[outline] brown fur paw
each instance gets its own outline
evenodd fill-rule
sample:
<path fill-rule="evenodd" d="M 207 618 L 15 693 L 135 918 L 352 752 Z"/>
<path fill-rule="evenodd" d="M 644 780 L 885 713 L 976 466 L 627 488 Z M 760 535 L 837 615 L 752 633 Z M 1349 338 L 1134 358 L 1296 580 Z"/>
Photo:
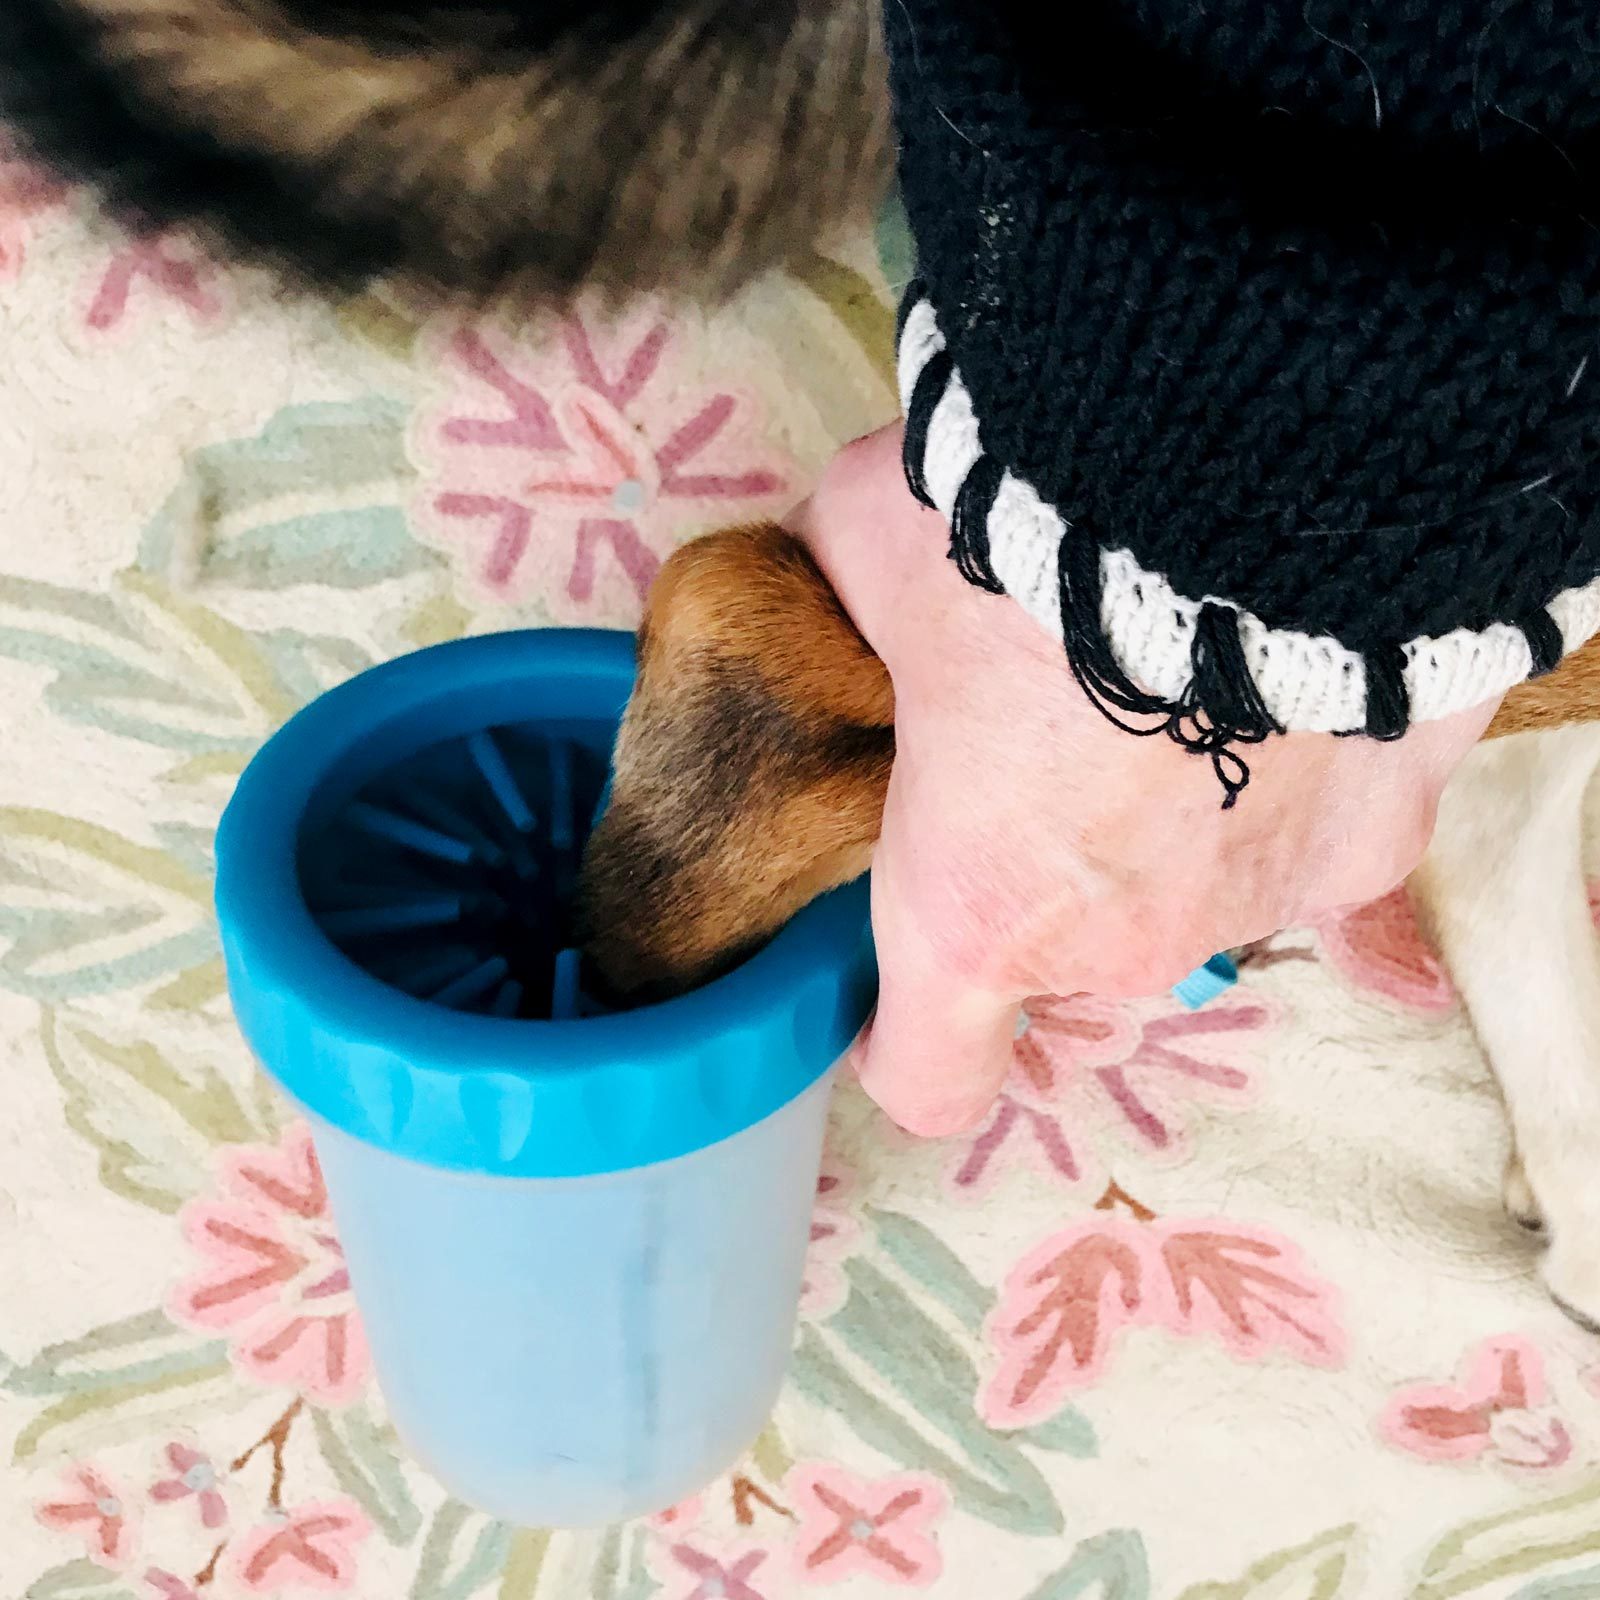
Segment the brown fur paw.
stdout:
<path fill-rule="evenodd" d="M 778 527 L 766 525 L 717 533 L 690 544 L 667 562 L 652 592 L 641 636 L 638 681 L 618 738 L 610 803 L 586 850 L 579 899 L 579 934 L 592 967 L 615 999 L 661 999 L 717 974 L 771 934 L 806 902 L 866 870 L 878 834 L 893 752 L 893 695 L 887 672 L 854 627 L 803 545 Z"/>

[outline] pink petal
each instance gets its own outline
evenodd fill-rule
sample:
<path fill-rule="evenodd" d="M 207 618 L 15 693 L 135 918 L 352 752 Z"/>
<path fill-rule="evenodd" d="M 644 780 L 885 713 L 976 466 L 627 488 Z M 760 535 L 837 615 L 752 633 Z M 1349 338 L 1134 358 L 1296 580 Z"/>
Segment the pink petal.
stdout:
<path fill-rule="evenodd" d="M 451 353 L 470 373 L 499 394 L 513 413 L 508 419 L 451 418 L 444 423 L 442 433 L 453 443 L 498 447 L 503 446 L 542 451 L 564 450 L 565 444 L 550 408 L 538 391 L 514 376 L 476 331 L 465 328 L 456 334 Z"/>
<path fill-rule="evenodd" d="M 1377 901 L 1321 919 L 1317 925 L 1325 955 L 1347 978 L 1397 1004 L 1424 1013 L 1441 1013 L 1455 1005 L 1455 991 L 1441 963 L 1420 935 L 1410 897 L 1403 886 Z"/>
<path fill-rule="evenodd" d="M 503 587 L 510 580 L 525 554 L 531 536 L 532 514 L 528 508 L 506 497 L 471 493 L 447 492 L 436 497 L 435 508 L 445 517 L 473 520 L 489 518 L 495 522 L 494 540 L 484 568 L 484 580 L 492 586 Z"/>
<path fill-rule="evenodd" d="M 661 566 L 660 558 L 646 546 L 632 523 L 610 518 L 585 519 L 579 524 L 576 534 L 576 552 L 567 585 L 568 597 L 581 602 L 591 600 L 594 586 L 597 548 L 602 539 L 610 544 L 616 559 L 642 601 Z"/>

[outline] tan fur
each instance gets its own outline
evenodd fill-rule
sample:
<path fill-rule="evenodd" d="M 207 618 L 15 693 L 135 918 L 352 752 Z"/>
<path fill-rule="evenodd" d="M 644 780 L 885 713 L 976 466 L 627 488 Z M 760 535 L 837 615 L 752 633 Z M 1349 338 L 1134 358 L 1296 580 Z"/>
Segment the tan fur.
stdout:
<path fill-rule="evenodd" d="M 866 870 L 878 832 L 893 752 L 893 695 L 885 669 L 854 628 L 803 547 L 775 526 L 716 533 L 683 549 L 666 564 L 656 584 L 641 637 L 638 683 L 617 743 L 611 803 L 585 853 L 579 930 L 588 954 L 614 995 L 636 1000 L 656 997 L 704 980 L 777 928 L 807 901 Z"/>
<path fill-rule="evenodd" d="M 1553 672 L 1519 685 L 1509 693 L 1484 737 L 1495 738 L 1521 732 L 1538 731 L 1600 720 L 1600 635 L 1566 656 Z"/>
<path fill-rule="evenodd" d="M 891 152 L 889 105 L 876 5 L 864 0 L 690 0 L 605 51 L 579 40 L 533 54 L 460 44 L 401 51 L 306 31 L 266 0 L 72 0 L 74 11 L 93 21 L 97 54 L 171 118 L 210 135 L 229 150 L 270 152 L 305 172 L 322 200 L 354 216 L 374 215 L 410 234 L 419 259 L 451 262 L 449 287 L 518 293 L 691 285 L 698 295 L 724 294 L 755 271 L 813 248 L 821 231 L 865 218 L 886 190 Z"/>
<path fill-rule="evenodd" d="M 770 526 L 715 535 L 684 548 L 667 563 L 652 593 L 641 643 L 641 674 L 619 745 L 612 806 L 592 840 L 584 886 L 591 923 L 590 955 L 620 995 L 662 994 L 696 982 L 773 930 L 806 900 L 865 869 L 879 830 L 892 753 L 893 690 L 887 672 L 843 614 L 825 579 L 799 542 Z M 1600 720 L 1600 639 L 1571 654 L 1557 670 L 1512 690 L 1485 737 Z M 838 736 L 849 729 L 882 733 L 867 758 Z M 633 914 L 640 903 L 652 907 L 649 921 Z M 738 782 L 725 782 L 731 762 Z"/>

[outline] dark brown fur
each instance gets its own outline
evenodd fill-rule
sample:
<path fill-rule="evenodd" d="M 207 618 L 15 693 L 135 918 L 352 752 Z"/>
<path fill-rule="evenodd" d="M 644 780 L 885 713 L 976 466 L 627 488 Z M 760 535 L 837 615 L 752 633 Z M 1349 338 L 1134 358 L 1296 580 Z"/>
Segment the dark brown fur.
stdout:
<path fill-rule="evenodd" d="M 612 804 L 591 842 L 583 883 L 592 958 L 619 994 L 636 999 L 655 998 L 704 980 L 775 929 L 807 900 L 865 870 L 877 838 L 892 757 L 893 690 L 886 670 L 845 616 L 823 575 L 798 540 L 771 526 L 717 534 L 690 545 L 668 561 L 654 590 L 641 643 L 641 673 L 619 744 Z M 1567 657 L 1555 672 L 1512 690 L 1485 737 L 1600 719 L 1600 643 L 1600 637 Z"/>
<path fill-rule="evenodd" d="M 876 0 L 611 0 L 551 5 L 522 0 L 6 0 L 0 3 L 0 111 L 38 156 L 96 182 L 119 213 L 150 222 L 191 224 L 229 253 L 263 258 L 322 284 L 393 272 L 443 290 L 540 300 L 587 288 L 617 294 L 657 288 L 696 298 L 719 298 L 766 268 L 803 259 L 822 241 L 868 217 L 887 189 L 891 160 L 889 100 Z"/>

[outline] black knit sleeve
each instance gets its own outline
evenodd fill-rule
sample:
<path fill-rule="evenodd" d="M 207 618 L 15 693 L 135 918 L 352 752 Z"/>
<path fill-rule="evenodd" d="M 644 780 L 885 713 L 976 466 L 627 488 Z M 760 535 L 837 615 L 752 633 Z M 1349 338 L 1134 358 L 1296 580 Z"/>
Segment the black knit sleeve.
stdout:
<path fill-rule="evenodd" d="M 953 555 L 969 580 L 1013 598 L 1062 636 L 1077 676 L 1115 718 L 1218 755 L 1227 782 L 1233 748 L 1287 728 L 1397 737 L 1410 723 L 1475 705 L 1554 663 L 1600 628 L 1600 361 L 1600 13 L 1581 7 L 1508 7 L 1495 0 L 1249 0 L 1086 0 L 1062 9 L 1020 0 L 889 0 L 886 11 L 900 139 L 902 192 L 918 249 L 918 277 L 902 305 L 900 355 L 909 482 L 951 521 Z"/>

